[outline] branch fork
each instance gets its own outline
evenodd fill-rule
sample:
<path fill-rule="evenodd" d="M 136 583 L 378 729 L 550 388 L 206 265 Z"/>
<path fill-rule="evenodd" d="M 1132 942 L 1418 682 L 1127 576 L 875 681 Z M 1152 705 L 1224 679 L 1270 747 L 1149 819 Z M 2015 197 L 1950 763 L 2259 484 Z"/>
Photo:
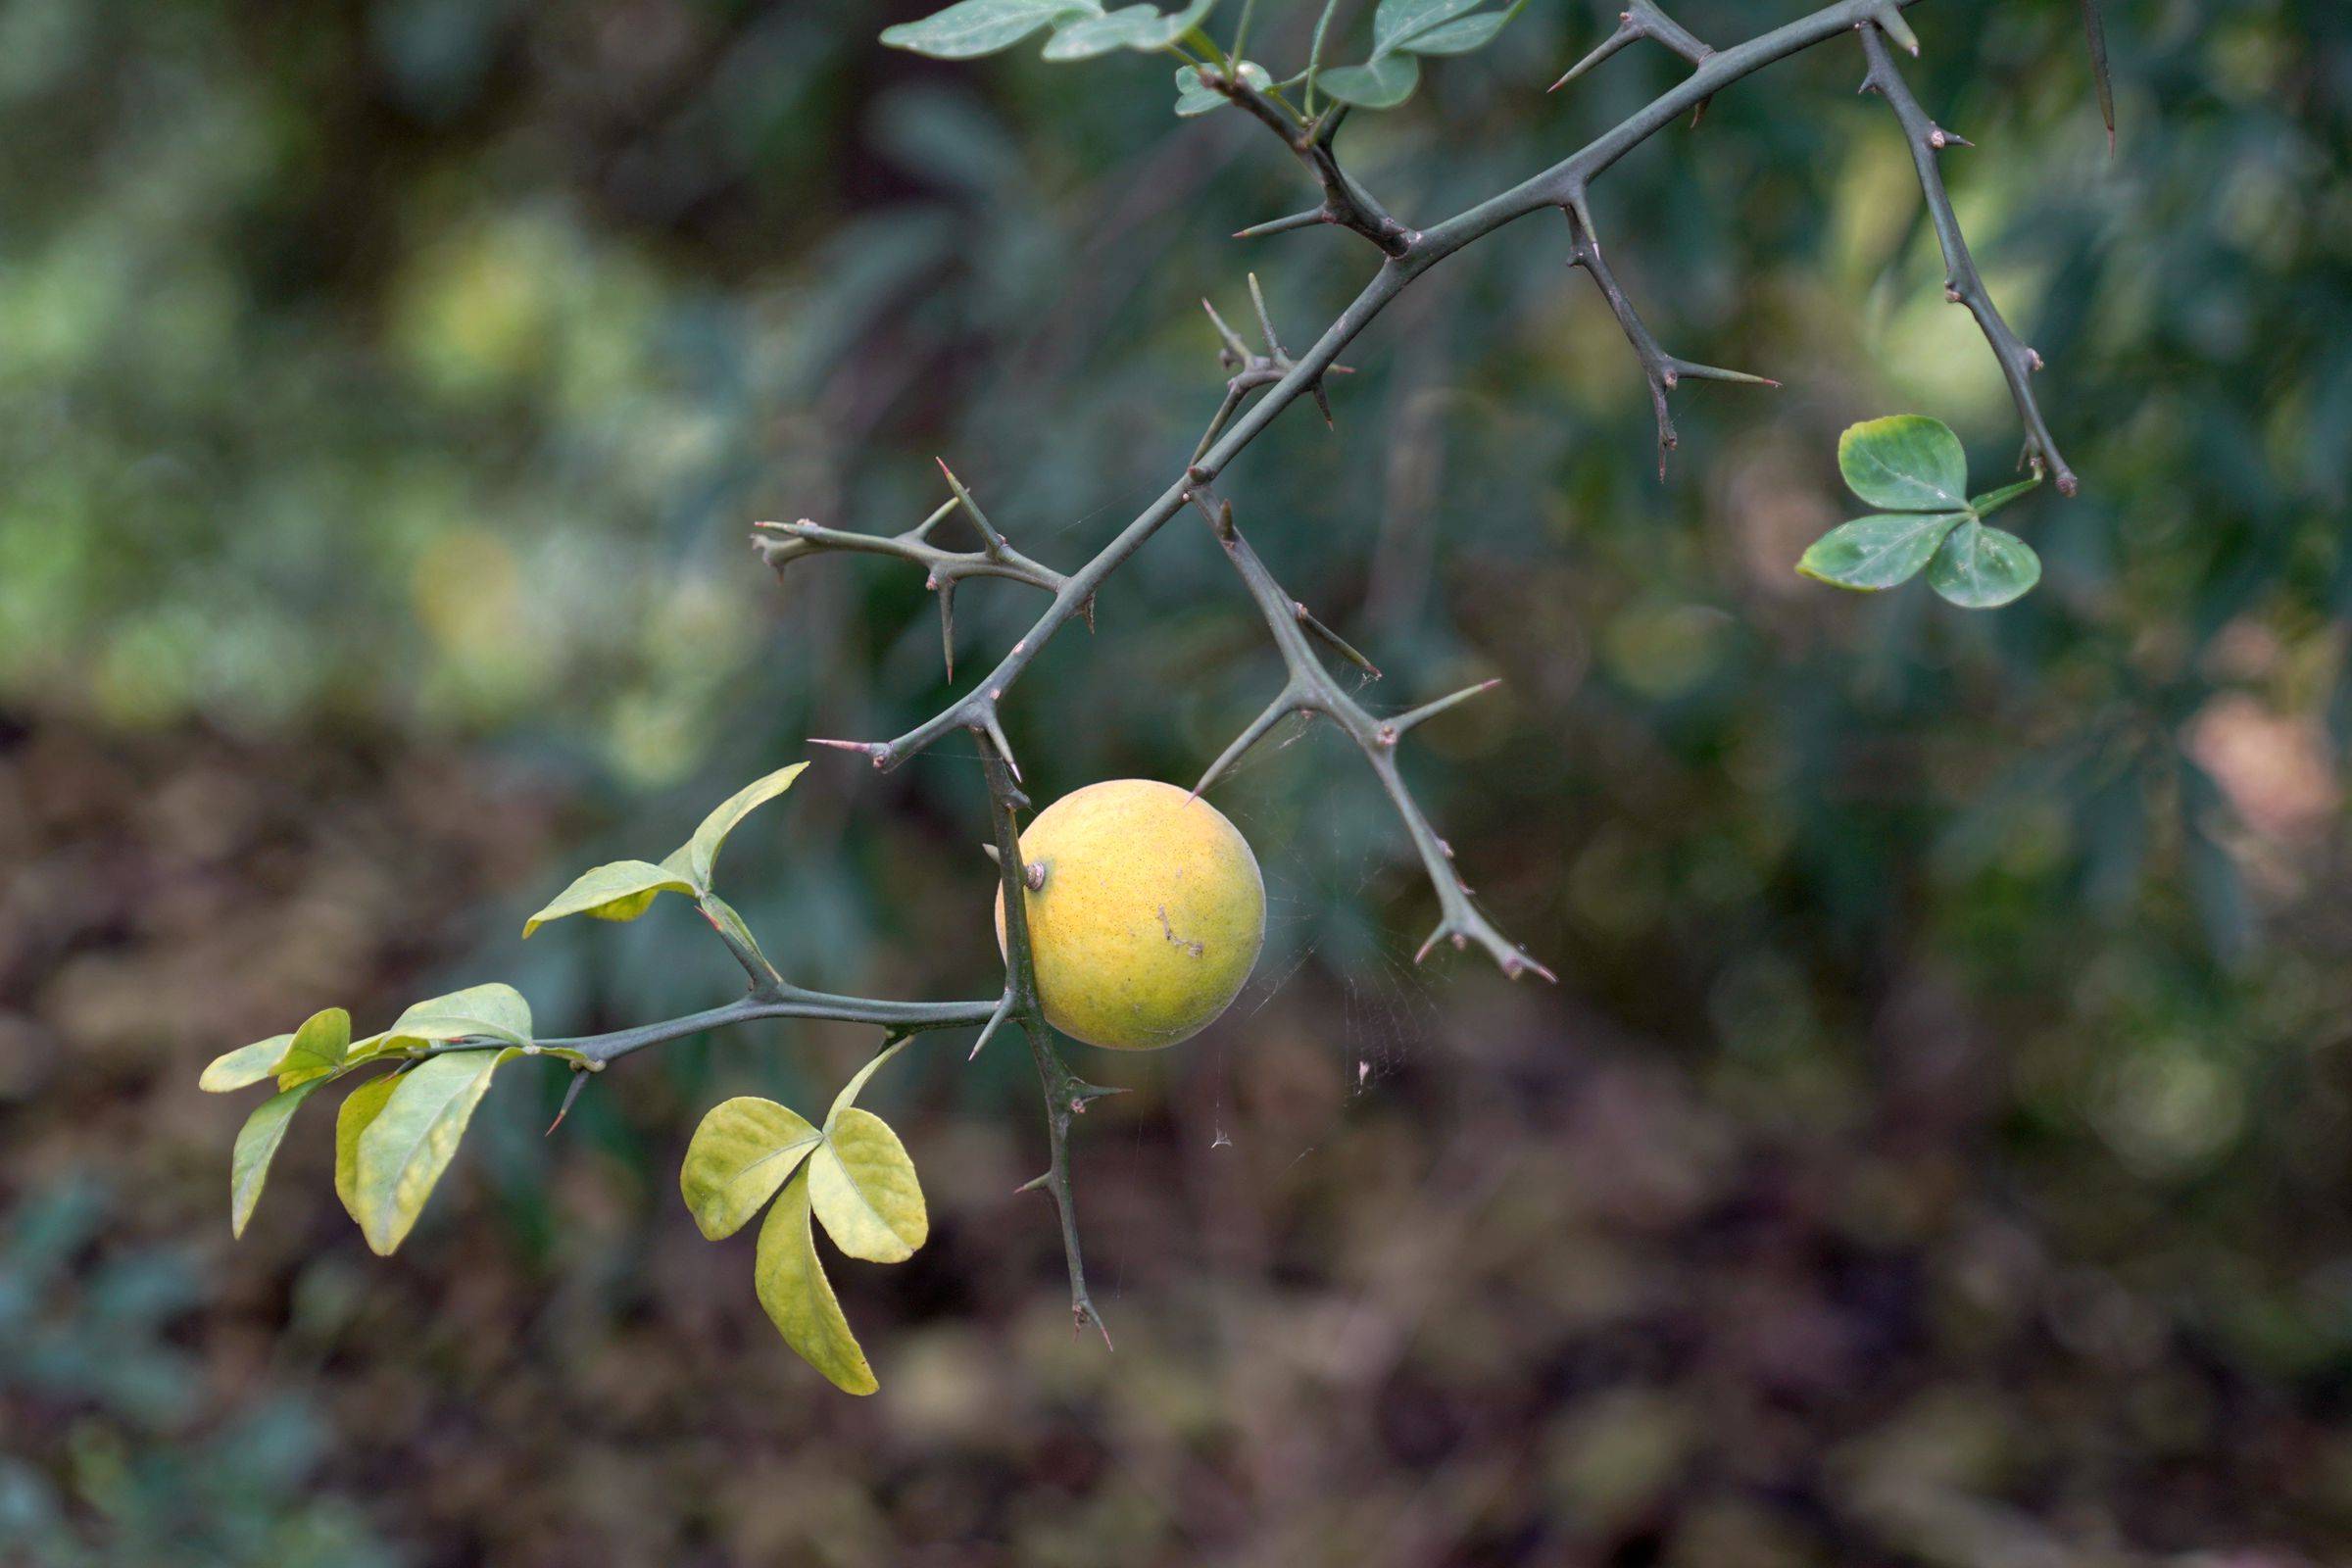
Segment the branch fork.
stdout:
<path fill-rule="evenodd" d="M 1237 72 L 1206 65 L 1199 68 L 1201 83 L 1227 97 L 1272 130 L 1323 190 L 1320 206 L 1237 231 L 1236 238 L 1255 238 L 1322 224 L 1342 226 L 1362 236 L 1390 258 L 1401 258 L 1421 240 L 1421 233 L 1400 222 L 1340 166 L 1334 148 L 1335 135 L 1347 117 L 1348 105 L 1337 105 L 1311 121 L 1303 121 L 1287 104 L 1241 78 Z"/>
<path fill-rule="evenodd" d="M 1370 712 L 1330 673 L 1307 639 L 1315 634 L 1362 668 L 1369 662 L 1315 619 L 1279 583 L 1235 524 L 1231 503 L 1216 496 L 1206 481 L 1197 481 L 1188 498 L 1201 514 L 1264 618 L 1288 674 L 1281 691 L 1210 765 L 1192 792 L 1198 798 L 1281 722 L 1294 713 L 1317 714 L 1329 719 L 1355 744 L 1401 818 L 1441 906 L 1441 921 L 1415 956 L 1418 963 L 1445 938 L 1459 949 L 1476 940 L 1509 979 L 1531 972 L 1550 981 L 1554 974 L 1502 935 L 1472 903 L 1469 889 L 1453 865 L 1450 849 L 1438 834 L 1403 781 L 1396 760 L 1396 744 L 1409 730 L 1500 684 L 1493 679 L 1384 720 Z"/>
<path fill-rule="evenodd" d="M 1659 476 L 1664 478 L 1668 453 L 1679 445 L 1679 434 L 1672 419 L 1668 395 L 1685 377 L 1778 388 L 1780 381 L 1683 359 L 1665 352 L 1635 309 L 1608 263 L 1594 227 L 1585 188 L 1573 185 L 1560 204 L 1571 229 L 1571 265 L 1586 270 L 1593 279 L 1635 352 L 1649 389 L 1657 429 Z"/>

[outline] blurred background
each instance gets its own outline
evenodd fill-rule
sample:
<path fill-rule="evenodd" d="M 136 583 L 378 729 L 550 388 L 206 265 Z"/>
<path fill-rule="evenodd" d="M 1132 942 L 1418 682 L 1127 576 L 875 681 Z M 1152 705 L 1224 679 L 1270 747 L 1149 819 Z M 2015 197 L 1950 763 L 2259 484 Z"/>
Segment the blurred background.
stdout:
<path fill-rule="evenodd" d="M 2352 1557 L 2352 905 L 2344 886 L 2352 458 L 2352 13 L 2327 0 L 2109 0 L 2122 138 L 2109 159 L 2073 0 L 1923 5 L 1922 100 L 1978 146 L 1946 164 L 1995 297 L 2050 363 L 2039 389 L 2084 491 L 2013 509 L 2048 578 L 2002 613 L 1821 589 L 1791 564 L 1852 503 L 1832 456 L 1846 422 L 1910 410 L 1950 421 L 1990 485 L 2018 448 L 1995 365 L 1941 284 L 1900 137 L 1839 42 L 1749 80 L 1609 174 L 1595 208 L 1628 285 L 1672 350 L 1787 382 L 1679 393 L 1684 442 L 1661 485 L 1640 375 L 1557 224 L 1529 220 L 1443 266 L 1350 350 L 1333 433 L 1294 409 L 1224 481 L 1275 571 L 1388 672 L 1366 699 L 1398 709 L 1492 674 L 1508 685 L 1415 735 L 1404 764 L 1489 909 L 1561 979 L 1513 988 L 1473 956 L 1409 961 L 1435 911 L 1370 774 L 1328 733 L 1263 747 L 1215 797 L 1262 857 L 1273 907 L 1267 955 L 1232 1014 L 1177 1052 L 1078 1064 L 1132 1089 L 1078 1129 L 1079 1210 L 1115 1352 L 1072 1333 L 1049 1203 L 1012 1191 L 1045 1156 L 1023 1053 L 931 1036 L 867 1092 L 918 1159 L 935 1231 L 908 1266 L 833 1270 L 883 1390 L 841 1396 L 782 1347 L 751 1294 L 752 1241 L 701 1241 L 674 1185 L 700 1112 L 736 1092 L 817 1108 L 876 1040 L 855 1029 L 771 1026 L 631 1057 L 546 1139 L 564 1073 L 510 1067 L 410 1244 L 374 1259 L 330 1194 L 329 1115 L 298 1121 L 246 1239 L 227 1238 L 227 1150 L 248 1104 L 196 1092 L 206 1059 L 336 1004 L 372 1031 L 414 998 L 493 978 L 522 987 L 548 1034 L 621 1026 L 724 1001 L 741 978 L 682 906 L 517 940 L 521 918 L 589 862 L 666 852 L 716 799 L 825 736 L 893 736 L 948 699 L 931 598 L 897 563 L 827 558 L 772 577 L 745 542 L 759 517 L 895 531 L 931 510 L 944 455 L 1025 551 L 1074 567 L 1168 482 L 1221 392 L 1201 297 L 1245 320 L 1251 269 L 1296 349 L 1361 285 L 1364 247 L 1335 230 L 1237 243 L 1233 229 L 1304 204 L 1299 172 L 1238 114 L 1177 122 L 1165 61 L 934 63 L 874 43 L 920 0 L 0 1 L 0 1524 L 8 1564 L 1870 1564 L 2307 1568 Z M 829 753 L 733 841 L 721 884 L 797 980 L 881 996 L 982 997 L 997 988 L 978 767 L 954 741 L 887 776 Z M 1016 687 L 1005 719 L 1041 801 L 1102 777 L 1194 778 L 1279 680 L 1259 625 L 1203 531 L 1179 518 Z M 1664 87 L 1679 67 L 1644 47 L 1547 96 L 1616 9 L 1537 0 L 1489 51 L 1434 66 L 1412 105 L 1348 128 L 1350 164 L 1408 221 L 1429 222 L 1547 165 Z M 965 680 L 1017 638 L 1041 601 L 980 583 L 957 606 Z M 1724 44 L 1805 8 L 1691 0 L 1677 17 Z M 1261 0 L 1259 58 L 1291 70 L 1311 16 Z"/>

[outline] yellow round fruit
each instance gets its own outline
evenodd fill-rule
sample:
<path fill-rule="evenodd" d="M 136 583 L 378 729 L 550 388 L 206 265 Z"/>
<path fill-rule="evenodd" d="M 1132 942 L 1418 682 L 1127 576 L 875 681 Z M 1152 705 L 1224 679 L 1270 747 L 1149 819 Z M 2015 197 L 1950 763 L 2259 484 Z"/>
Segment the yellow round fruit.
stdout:
<path fill-rule="evenodd" d="M 1115 1050 L 1154 1050 L 1185 1040 L 1221 1015 L 1248 979 L 1263 943 L 1266 900 L 1257 862 L 1245 838 L 1215 807 L 1166 783 L 1132 778 L 1090 785 L 1055 802 L 1036 816 L 1020 839 L 1023 861 L 1043 880 L 1026 895 L 1025 904 L 1044 1014 L 1054 1027 L 1085 1043 Z M 1002 889 L 995 913 L 1000 949 L 1005 940 Z"/>

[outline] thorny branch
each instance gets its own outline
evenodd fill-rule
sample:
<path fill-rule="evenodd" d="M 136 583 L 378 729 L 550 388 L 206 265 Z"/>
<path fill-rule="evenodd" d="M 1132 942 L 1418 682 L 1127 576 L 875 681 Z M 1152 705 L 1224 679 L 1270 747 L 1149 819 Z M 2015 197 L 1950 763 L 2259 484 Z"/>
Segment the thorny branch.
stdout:
<path fill-rule="evenodd" d="M 980 1023 L 976 1053 L 1008 1018 L 1028 1037 L 1048 1114 L 1050 1168 L 1032 1183 L 1054 1197 L 1061 1226 L 1076 1324 L 1101 1323 L 1086 1287 L 1069 1178 L 1067 1140 L 1071 1120 L 1107 1090 L 1077 1079 L 1055 1050 L 1038 999 L 1018 848 L 1018 813 L 1027 806 L 999 713 L 1007 692 L 1055 631 L 1091 607 L 1100 586 L 1182 509 L 1198 506 L 1261 613 L 1287 669 L 1284 688 L 1201 777 L 1198 794 L 1291 713 L 1325 715 L 1357 746 L 1398 812 L 1440 901 L 1441 920 L 1425 945 L 1479 943 L 1508 975 L 1550 973 L 1502 936 L 1474 906 L 1446 846 L 1411 796 L 1396 766 L 1396 743 L 1414 727 L 1492 687 L 1487 682 L 1386 719 L 1368 710 L 1330 673 L 1309 638 L 1376 676 L 1379 671 L 1284 590 L 1234 523 L 1231 505 L 1213 492 L 1217 476 L 1291 404 L 1307 395 L 1330 416 L 1324 383 L 1345 348 L 1407 286 L 1446 257 L 1529 214 L 1556 208 L 1569 220 L 1573 264 L 1590 271 L 1633 348 L 1652 394 L 1662 455 L 1676 443 L 1666 397 L 1684 377 L 1778 384 L 1667 355 L 1633 308 L 1598 242 L 1588 198 L 1592 182 L 1642 142 L 1747 75 L 1846 31 L 1858 31 L 1871 68 L 1864 86 L 1886 97 L 1909 138 L 1950 274 L 1950 296 L 1975 312 L 2014 392 L 2033 459 L 2048 463 L 2064 495 L 2076 491 L 2026 380 L 2040 364 L 1991 307 L 1944 192 L 1935 155 L 1956 139 L 1933 125 L 1894 70 L 1884 40 L 1918 49 L 1901 12 L 1918 0 L 1841 0 L 1727 49 L 1710 49 L 1649 0 L 1630 0 L 1615 31 L 1560 79 L 1567 82 L 1639 39 L 1654 39 L 1692 65 L 1689 75 L 1619 124 L 1542 172 L 1425 230 L 1399 221 L 1340 166 L 1334 143 L 1346 106 L 1303 118 L 1285 101 L 1215 66 L 1200 66 L 1200 77 L 1275 132 L 1324 192 L 1321 206 L 1242 231 L 1258 236 L 1331 223 L 1370 240 L 1383 259 L 1363 289 L 1303 354 L 1292 356 L 1278 340 L 1253 277 L 1250 286 L 1267 350 L 1251 351 L 1209 306 L 1229 377 L 1224 398 L 1182 474 L 1087 563 L 1065 576 L 1014 551 L 950 472 L 954 500 L 905 534 L 875 537 L 804 523 L 762 523 L 757 545 L 773 566 L 824 549 L 890 555 L 922 566 L 941 601 L 953 673 L 952 589 L 964 577 L 1004 577 L 1052 594 L 1049 607 L 977 686 L 915 728 L 888 742 L 824 741 L 890 770 L 960 728 L 977 737 L 991 794 L 996 858 L 1005 906 L 1006 990 L 993 1003 L 891 1004 L 804 992 L 778 981 L 736 1004 L 673 1022 L 567 1043 L 596 1066 L 640 1048 L 718 1025 L 763 1017 L 823 1017 L 874 1024 L 896 1035 Z M 960 507 L 984 537 L 980 551 L 951 552 L 931 543 L 931 530 Z"/>
<path fill-rule="evenodd" d="M 1978 270 L 1947 195 L 1939 167 L 1939 154 L 1950 147 L 1972 145 L 1935 123 L 1911 92 L 1886 47 L 1890 34 L 1916 55 L 1917 43 L 1906 28 L 1890 33 L 1884 18 L 1861 29 L 1861 40 L 1868 66 L 1862 91 L 1879 93 L 1893 111 L 1905 135 L 1945 262 L 1947 300 L 1969 308 L 2000 366 L 2026 431 L 2025 460 L 2039 468 L 2045 463 L 2061 495 L 2075 496 L 2080 482 L 2061 456 L 2034 395 L 2030 377 L 2044 367 L 2041 356 L 2021 340 L 1996 309 Z"/>
<path fill-rule="evenodd" d="M 1200 70 L 1202 85 L 1224 94 L 1279 136 L 1324 191 L 1321 206 L 1243 229 L 1235 238 L 1258 237 L 1320 224 L 1336 224 L 1360 234 L 1389 257 L 1406 255 L 1419 236 L 1396 220 L 1338 164 L 1332 143 L 1349 109 L 1338 103 L 1311 122 L 1303 122 L 1286 106 L 1235 74 L 1222 73 L 1211 67 Z"/>
<path fill-rule="evenodd" d="M 1386 719 L 1372 713 L 1333 677 L 1307 640 L 1308 630 L 1319 626 L 1305 607 L 1282 587 L 1234 523 L 1232 503 L 1216 498 L 1204 482 L 1191 494 L 1264 618 L 1287 670 L 1286 683 L 1273 700 L 1211 765 L 1193 790 L 1196 796 L 1206 790 L 1278 723 L 1295 713 L 1319 713 L 1332 721 L 1360 751 L 1403 820 L 1441 904 L 1441 920 L 1416 954 L 1416 962 L 1445 938 L 1460 949 L 1475 939 L 1511 979 L 1530 971 L 1549 981 L 1553 974 L 1504 938 L 1473 904 L 1446 841 L 1439 836 L 1401 779 L 1395 754 L 1398 743 L 1412 728 L 1499 684 L 1491 680 Z"/>

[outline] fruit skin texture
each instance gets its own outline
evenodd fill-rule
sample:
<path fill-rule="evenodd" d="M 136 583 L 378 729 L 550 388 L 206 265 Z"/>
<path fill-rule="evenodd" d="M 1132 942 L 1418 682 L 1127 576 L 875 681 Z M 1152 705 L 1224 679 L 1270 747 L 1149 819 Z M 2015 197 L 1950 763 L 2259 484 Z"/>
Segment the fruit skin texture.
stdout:
<path fill-rule="evenodd" d="M 1082 1042 L 1113 1050 L 1156 1050 L 1196 1034 L 1223 1012 L 1248 979 L 1262 946 L 1266 901 L 1257 860 L 1244 837 L 1217 808 L 1167 783 L 1130 778 L 1094 784 L 1062 797 L 1037 815 L 1019 841 L 1024 865 L 1044 867 L 1043 886 L 1025 895 L 1042 1007 L 1050 1024 Z M 995 912 L 1000 949 L 1005 944 L 1002 888 Z"/>

